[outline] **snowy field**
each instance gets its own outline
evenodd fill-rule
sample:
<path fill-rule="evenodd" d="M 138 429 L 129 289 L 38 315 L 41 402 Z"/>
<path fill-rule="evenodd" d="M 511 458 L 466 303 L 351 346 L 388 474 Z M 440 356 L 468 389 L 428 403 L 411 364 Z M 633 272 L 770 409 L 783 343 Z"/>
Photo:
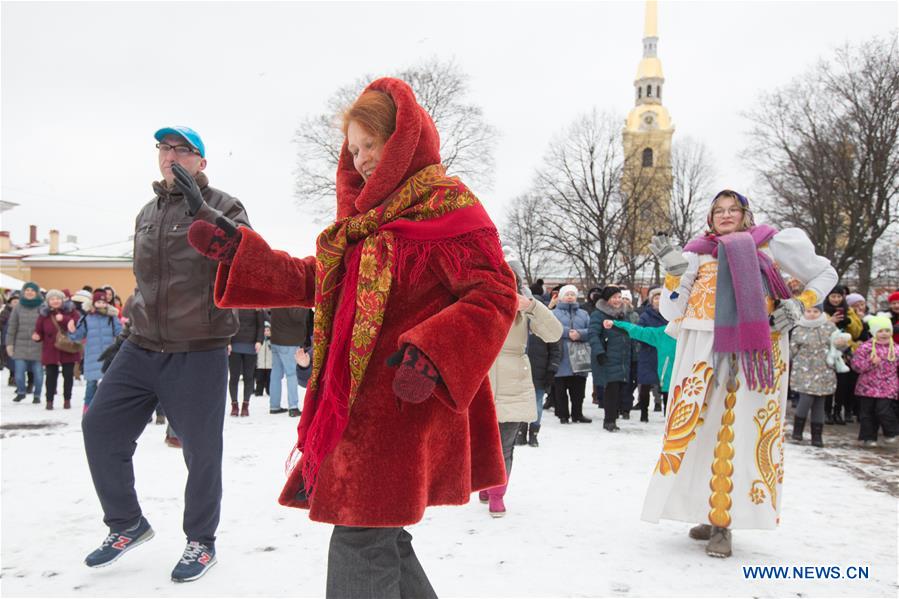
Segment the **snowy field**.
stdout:
<path fill-rule="evenodd" d="M 477 500 L 463 507 L 430 508 L 421 524 L 411 527 L 416 551 L 440 597 L 581 597 L 608 596 L 897 597 L 897 499 L 856 478 L 827 454 L 840 448 L 815 451 L 806 445 L 787 445 L 782 524 L 776 532 L 736 531 L 733 557 L 722 561 L 705 556 L 702 543 L 687 538 L 687 525 L 669 521 L 656 526 L 638 520 L 644 493 L 659 451 L 662 416 L 652 412 L 650 424 L 622 420 L 620 434 L 602 432 L 600 411 L 590 404 L 586 412 L 595 422 L 563 426 L 547 412 L 539 449 L 517 447 L 505 518 L 492 519 Z M 309 522 L 304 511 L 280 507 L 276 502 L 283 478 L 283 463 L 295 438 L 296 419 L 268 414 L 268 398 L 253 398 L 250 418 L 226 418 L 223 510 L 217 545 L 219 563 L 201 581 L 177 586 L 168 579 L 185 543 L 180 523 L 186 470 L 179 450 L 163 445 L 164 427 L 149 424 L 140 440 L 135 460 L 138 494 L 157 537 L 108 568 L 93 571 L 82 564 L 83 557 L 101 542 L 106 533 L 84 456 L 80 426 L 82 383 L 76 383 L 74 409 L 49 411 L 27 402 L 12 404 L 13 389 L 3 386 L 0 407 L 2 426 L 2 596 L 149 597 L 322 597 L 330 526 Z M 743 565 L 868 567 L 868 580 L 746 580 Z M 22 428 L 23 424 L 46 425 L 39 428 Z"/>

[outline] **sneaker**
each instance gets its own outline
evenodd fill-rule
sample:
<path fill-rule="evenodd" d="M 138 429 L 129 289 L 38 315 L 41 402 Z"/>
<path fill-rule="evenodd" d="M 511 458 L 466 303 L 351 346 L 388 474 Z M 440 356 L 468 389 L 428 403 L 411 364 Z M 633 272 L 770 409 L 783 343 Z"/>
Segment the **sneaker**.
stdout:
<path fill-rule="evenodd" d="M 211 567 L 217 563 L 214 548 L 196 541 L 192 541 L 187 543 L 186 547 L 180 560 L 173 570 L 171 577 L 173 582 L 188 582 L 196 580 L 205 574 Z"/>
<path fill-rule="evenodd" d="M 26 395 L 24 394 L 16 394 L 16 395 L 13 399 L 14 402 L 19 402 L 25 399 Z"/>
<path fill-rule="evenodd" d="M 489 496 L 486 490 L 481 490 L 478 495 L 480 503 L 484 504 L 488 503 L 489 499 Z"/>
<path fill-rule="evenodd" d="M 138 524 L 131 528 L 120 532 L 112 532 L 108 535 L 99 548 L 90 553 L 85 559 L 86 566 L 95 568 L 106 566 L 114 562 L 126 552 L 143 543 L 153 538 L 154 532 L 146 519 L 142 516 Z"/>
<path fill-rule="evenodd" d="M 864 447 L 874 448 L 878 447 L 878 445 L 877 441 L 873 440 L 867 440 L 862 442 L 862 443 Z"/>
<path fill-rule="evenodd" d="M 301 415 L 301 411 L 297 408 L 290 408 L 289 411 L 288 416 L 291 417 L 298 417 Z"/>
<path fill-rule="evenodd" d="M 287 412 L 287 409 L 280 407 L 276 408 L 274 408 L 270 409 L 270 414 L 279 414 Z"/>
<path fill-rule="evenodd" d="M 40 404 L 41 402 L 40 397 L 38 396 L 34 396 L 33 399 L 32 403 L 35 404 Z"/>
<path fill-rule="evenodd" d="M 899 442 L 899 436 L 894 436 L 890 437 L 885 437 L 883 441 L 887 444 L 893 445 L 897 443 L 898 440 Z"/>

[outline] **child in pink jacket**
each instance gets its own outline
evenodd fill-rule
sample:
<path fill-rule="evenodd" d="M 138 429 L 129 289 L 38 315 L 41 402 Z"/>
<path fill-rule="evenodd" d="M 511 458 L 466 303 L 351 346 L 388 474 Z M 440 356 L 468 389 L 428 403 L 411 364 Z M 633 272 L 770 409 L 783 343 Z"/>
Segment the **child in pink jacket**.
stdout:
<path fill-rule="evenodd" d="M 899 401 L 899 359 L 896 346 L 892 338 L 892 322 L 888 316 L 879 314 L 866 319 L 873 337 L 856 348 L 852 361 L 852 368 L 860 374 L 854 391 L 859 401 L 860 424 L 859 441 L 867 447 L 877 447 L 878 428 L 882 427 L 886 443 L 892 444 L 896 442 L 899 434 L 899 425 L 894 408 L 894 402 Z"/>

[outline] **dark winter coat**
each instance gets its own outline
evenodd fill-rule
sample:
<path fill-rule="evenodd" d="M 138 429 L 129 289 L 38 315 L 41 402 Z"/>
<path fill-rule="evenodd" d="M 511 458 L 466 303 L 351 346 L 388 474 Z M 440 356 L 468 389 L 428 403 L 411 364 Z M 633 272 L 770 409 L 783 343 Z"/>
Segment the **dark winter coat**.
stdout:
<path fill-rule="evenodd" d="M 630 377 L 632 342 L 626 331 L 615 327 L 607 330 L 603 327 L 603 320 L 627 320 L 623 309 L 616 310 L 609 306 L 606 301 L 600 299 L 596 303 L 596 309 L 590 318 L 588 339 L 591 347 L 591 357 L 593 385 L 603 387 L 610 382 L 628 382 Z"/>
<path fill-rule="evenodd" d="M 650 385 L 659 384 L 658 371 L 658 356 L 656 348 L 638 341 L 639 349 L 637 356 L 637 382 L 640 384 L 648 384 Z M 667 326 L 668 322 L 658 311 L 647 305 L 640 316 L 637 323 L 638 326 L 651 328 Z"/>
<path fill-rule="evenodd" d="M 41 361 L 42 365 L 61 364 L 73 364 L 81 361 L 81 352 L 71 353 L 59 350 L 54 346 L 58 330 L 68 334 L 68 322 L 73 321 L 77 323 L 80 318 L 80 314 L 71 301 L 65 301 L 59 310 L 50 310 L 46 304 L 41 306 L 37 320 L 33 331 L 39 335 L 41 344 Z M 56 321 L 56 314 L 62 314 L 62 320 Z"/>
<path fill-rule="evenodd" d="M 238 310 L 239 328 L 238 332 L 231 340 L 231 344 L 240 343 L 247 343 L 249 344 L 262 343 L 264 336 L 264 316 L 262 310 L 244 309 Z"/>
<path fill-rule="evenodd" d="M 29 308 L 20 303 L 13 310 L 7 325 L 7 339 L 6 344 L 13 346 L 13 359 L 37 361 L 41 359 L 41 344 L 33 341 L 32 337 L 39 314 L 40 306 Z"/>
<path fill-rule="evenodd" d="M 131 341 L 146 350 L 170 352 L 202 351 L 226 347 L 239 327 L 234 310 L 217 308 L 213 301 L 213 289 L 218 263 L 197 252 L 187 241 L 188 229 L 195 219 L 213 222 L 219 212 L 241 225 L 249 226 L 246 211 L 239 201 L 226 193 L 209 186 L 205 174 L 195 176 L 205 203 L 195 217 L 187 213 L 187 203 L 180 192 L 158 182 L 152 184 L 157 196 L 140 211 L 135 223 L 133 268 L 137 284 L 130 309 L 132 329 Z"/>
<path fill-rule="evenodd" d="M 535 388 L 547 390 L 551 387 L 560 363 L 564 340 L 548 343 L 532 333 L 528 333 L 527 354 L 530 361 L 533 383 Z"/>
<path fill-rule="evenodd" d="M 581 306 L 587 313 L 591 315 L 596 310 L 595 303 L 600 298 L 601 294 L 601 288 L 595 287 L 590 289 L 587 293 L 587 299 Z"/>
<path fill-rule="evenodd" d="M 84 371 L 85 379 L 89 381 L 101 380 L 102 376 L 102 364 L 99 360 L 100 355 L 115 342 L 115 337 L 123 330 L 116 308 L 109 306 L 106 314 L 100 314 L 96 312 L 90 312 L 84 318 L 80 319 L 74 333 L 69 333 L 69 338 L 75 341 L 86 339 L 84 354 Z"/>
<path fill-rule="evenodd" d="M 569 346 L 571 342 L 569 335 L 569 330 L 576 330 L 580 335 L 579 342 L 587 342 L 590 317 L 577 303 L 566 303 L 560 301 L 552 312 L 563 325 L 561 341 L 561 347 L 562 353 L 559 368 L 556 374 L 557 377 L 571 376 L 573 375 L 586 377 L 588 373 L 573 373 L 570 362 L 569 353 Z"/>
<path fill-rule="evenodd" d="M 310 312 L 309 308 L 272 308 L 270 320 L 271 330 L 271 341 L 273 345 L 298 347 L 306 345 L 311 332 Z"/>

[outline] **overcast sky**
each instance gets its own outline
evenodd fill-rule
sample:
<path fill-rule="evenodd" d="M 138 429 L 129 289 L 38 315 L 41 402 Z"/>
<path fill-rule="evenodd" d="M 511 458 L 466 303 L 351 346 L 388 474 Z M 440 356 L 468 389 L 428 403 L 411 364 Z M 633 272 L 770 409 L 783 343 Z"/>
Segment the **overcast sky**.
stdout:
<path fill-rule="evenodd" d="M 642 53 L 643 1 L 622 2 L 370 3 L 218 3 L 98 3 L 2 2 L 2 199 L 21 204 L 0 217 L 16 243 L 26 241 L 28 224 L 37 224 L 42 239 L 50 228 L 78 236 L 81 247 L 128 239 L 138 210 L 152 197 L 151 182 L 159 176 L 152 132 L 163 125 L 186 124 L 198 130 L 206 142 L 210 183 L 242 199 L 254 226 L 274 247 L 303 255 L 312 253 L 319 228 L 295 204 L 293 193 L 296 150 L 292 135 L 304 115 L 321 112 L 332 91 L 364 74 L 385 74 L 428 57 L 451 58 L 471 77 L 471 100 L 483 106 L 487 120 L 500 131 L 493 189 L 474 189 L 499 225 L 509 200 L 526 190 L 551 138 L 578 116 L 594 107 L 626 115 L 633 103 L 633 78 Z M 739 113 L 752 107 L 759 92 L 783 85 L 841 44 L 896 32 L 897 2 L 660 2 L 659 7 L 659 52 L 666 78 L 664 98 L 676 126 L 675 139 L 691 135 L 710 147 L 718 174 L 716 185 L 751 191 L 752 180 L 739 156 L 748 126 Z"/>

